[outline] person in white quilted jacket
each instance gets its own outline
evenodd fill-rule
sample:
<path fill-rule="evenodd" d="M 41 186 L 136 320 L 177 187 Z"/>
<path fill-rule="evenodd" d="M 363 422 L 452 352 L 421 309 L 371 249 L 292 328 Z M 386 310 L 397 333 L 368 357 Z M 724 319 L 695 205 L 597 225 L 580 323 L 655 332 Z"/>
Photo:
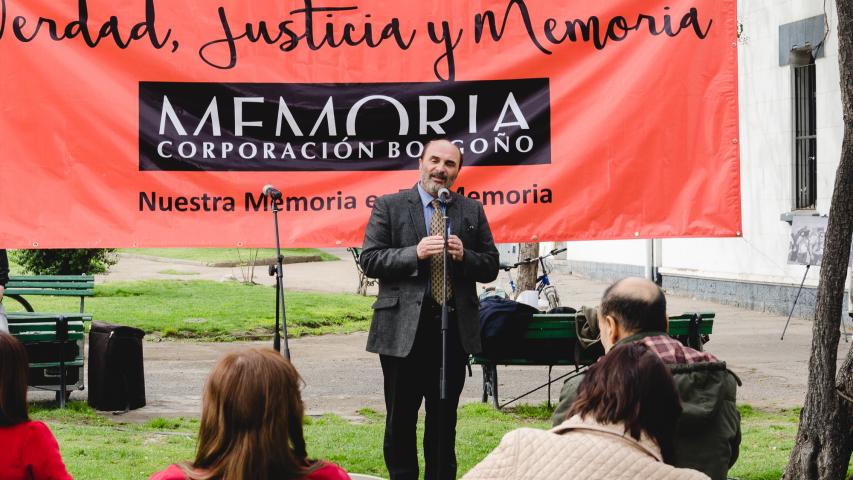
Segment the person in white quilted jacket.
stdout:
<path fill-rule="evenodd" d="M 556 480 L 560 479 L 607 480 L 709 480 L 708 476 L 695 470 L 675 468 L 663 462 L 673 455 L 673 442 L 677 419 L 683 409 L 671 374 L 659 357 L 642 344 L 634 343 L 616 347 L 600 361 L 593 365 L 579 387 L 577 398 L 569 410 L 568 419 L 549 431 L 524 428 L 507 433 L 497 448 L 464 476 L 462 480 Z"/>

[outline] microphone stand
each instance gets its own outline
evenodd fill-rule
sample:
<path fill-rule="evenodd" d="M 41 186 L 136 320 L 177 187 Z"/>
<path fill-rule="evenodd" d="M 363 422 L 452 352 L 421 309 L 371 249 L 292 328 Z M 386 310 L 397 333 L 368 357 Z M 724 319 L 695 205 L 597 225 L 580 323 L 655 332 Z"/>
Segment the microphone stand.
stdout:
<path fill-rule="evenodd" d="M 447 400 L 446 382 L 447 360 L 447 338 L 449 326 L 448 311 L 448 238 L 449 224 L 445 206 L 445 212 L 443 216 L 446 228 L 443 233 L 444 240 L 443 253 L 443 287 L 444 291 L 441 314 L 442 359 L 440 377 L 440 400 Z"/>
<path fill-rule="evenodd" d="M 445 227 L 443 234 L 444 245 L 443 246 L 443 281 L 442 283 L 444 291 L 443 300 L 441 308 L 441 331 L 442 353 L 440 375 L 440 388 L 439 413 L 443 419 L 444 410 L 448 408 L 447 403 L 447 371 L 448 349 L 448 332 L 449 328 L 448 309 L 448 252 L 449 220 L 447 214 L 447 205 L 445 202 L 445 209 L 443 216 Z M 437 451 L 438 457 L 437 468 L 440 476 L 445 460 L 441 443 L 442 437 L 439 431 L 439 443 Z"/>
<path fill-rule="evenodd" d="M 271 199 L 274 219 L 276 250 L 276 264 L 269 266 L 269 274 L 276 276 L 276 300 L 275 317 L 274 348 L 277 352 L 281 352 L 281 343 L 280 324 L 284 331 L 284 355 L 289 361 L 291 358 L 288 341 L 284 295 L 283 286 L 283 256 L 281 253 L 278 220 L 278 204 L 275 199 Z"/>

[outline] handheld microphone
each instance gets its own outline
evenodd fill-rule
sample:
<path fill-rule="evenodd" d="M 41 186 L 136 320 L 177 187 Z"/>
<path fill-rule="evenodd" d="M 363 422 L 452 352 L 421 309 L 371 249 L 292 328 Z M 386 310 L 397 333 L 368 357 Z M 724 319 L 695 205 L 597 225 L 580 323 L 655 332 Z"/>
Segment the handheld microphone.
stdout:
<path fill-rule="evenodd" d="M 437 197 L 441 203 L 447 204 L 450 203 L 451 197 L 450 191 L 446 188 L 442 187 L 444 188 L 439 189 L 437 195 Z"/>
<path fill-rule="evenodd" d="M 262 192 L 263 195 L 271 198 L 275 200 L 280 200 L 282 197 L 282 193 L 277 189 L 270 184 L 268 184 L 263 187 Z"/>

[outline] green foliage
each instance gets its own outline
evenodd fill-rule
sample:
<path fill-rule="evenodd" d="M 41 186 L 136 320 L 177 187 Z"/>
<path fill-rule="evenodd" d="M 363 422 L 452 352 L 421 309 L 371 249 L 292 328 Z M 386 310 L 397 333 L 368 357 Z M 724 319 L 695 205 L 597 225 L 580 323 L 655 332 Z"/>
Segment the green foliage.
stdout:
<path fill-rule="evenodd" d="M 20 250 L 13 252 L 14 259 L 22 267 L 25 272 L 38 275 L 69 275 L 105 273 L 116 261 L 114 254 L 115 249 L 49 249 L 47 250 Z"/>

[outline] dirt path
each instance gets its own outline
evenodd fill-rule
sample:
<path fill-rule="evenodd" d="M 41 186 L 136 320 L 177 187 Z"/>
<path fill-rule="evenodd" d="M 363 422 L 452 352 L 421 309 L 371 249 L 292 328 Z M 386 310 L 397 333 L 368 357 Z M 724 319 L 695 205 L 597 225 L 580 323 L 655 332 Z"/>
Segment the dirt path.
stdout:
<path fill-rule="evenodd" d="M 118 263 L 112 267 L 109 274 L 96 276 L 96 282 L 101 283 L 150 279 L 161 280 L 188 280 L 239 281 L 250 278 L 257 283 L 271 286 L 275 285 L 275 277 L 269 276 L 266 265 L 256 267 L 253 276 L 249 277 L 247 269 L 238 267 L 212 267 L 191 261 L 179 261 L 170 259 L 120 254 Z M 351 255 L 345 248 L 324 250 L 339 257 L 339 261 L 284 264 L 284 282 L 287 289 L 310 291 L 343 292 L 355 292 L 358 282 L 358 275 Z M 375 295 L 375 287 L 371 290 Z"/>
<path fill-rule="evenodd" d="M 761 407 L 792 407 L 801 405 L 805 393 L 811 333 L 811 322 L 793 318 L 784 341 L 778 340 L 786 317 L 756 312 L 669 294 L 668 303 L 670 313 L 699 310 L 716 312 L 715 330 L 706 349 L 727 362 L 745 383 L 738 393 L 739 402 Z M 358 409 L 367 407 L 383 411 L 381 371 L 377 357 L 364 351 L 366 333 L 291 339 L 290 344 L 293 360 L 305 380 L 304 398 L 310 415 L 332 412 L 345 416 L 355 415 Z M 217 360 L 227 352 L 249 346 L 269 346 L 270 342 L 220 344 L 175 342 L 146 342 L 144 347 L 146 387 L 148 406 L 124 416 L 126 420 L 144 420 L 155 417 L 195 416 L 199 414 L 201 392 L 206 376 Z M 344 261 L 285 265 L 285 283 L 291 288 L 322 291 L 353 292 L 357 281 L 356 271 L 347 251 L 334 250 Z M 122 258 L 110 275 L 97 279 L 102 282 L 135 280 L 147 278 L 177 278 L 221 280 L 230 275 L 239 277 L 239 269 L 156 262 L 139 258 Z M 553 274 L 551 279 L 557 285 L 564 305 L 595 305 L 606 284 L 563 274 Z M 502 400 L 524 392 L 546 382 L 547 367 L 499 367 L 499 381 Z M 463 402 L 480 401 L 482 389 L 481 372 L 475 368 L 463 391 Z M 546 400 L 547 390 L 543 389 L 526 400 L 535 404 Z M 843 359 L 851 344 L 841 341 L 838 347 L 839 359 Z M 197 272 L 192 275 L 162 274 L 166 270 Z M 568 372 L 568 368 L 555 368 L 552 377 Z M 552 399 L 557 399 L 560 383 L 553 386 Z M 77 399 L 86 396 L 83 392 L 74 394 Z"/>

